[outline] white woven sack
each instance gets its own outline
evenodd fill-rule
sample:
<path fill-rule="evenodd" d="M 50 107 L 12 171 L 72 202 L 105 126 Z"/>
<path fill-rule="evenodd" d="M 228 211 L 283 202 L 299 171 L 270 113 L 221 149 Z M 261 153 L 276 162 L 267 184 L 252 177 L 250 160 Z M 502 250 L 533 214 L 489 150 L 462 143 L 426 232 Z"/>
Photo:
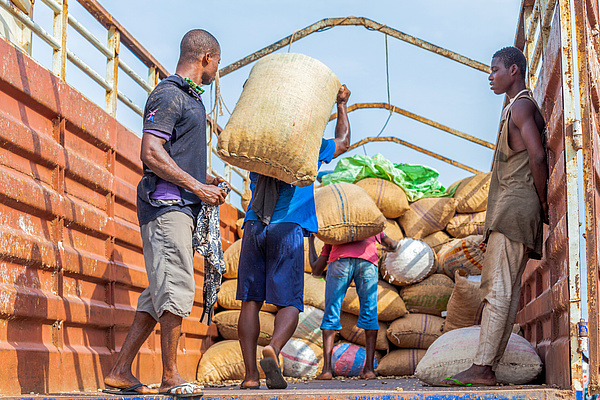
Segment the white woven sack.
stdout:
<path fill-rule="evenodd" d="M 480 332 L 480 326 L 474 326 L 453 330 L 444 334 L 431 345 L 419 363 L 415 372 L 416 377 L 429 384 L 434 384 L 469 368 L 473 363 L 477 350 Z M 499 383 L 520 385 L 529 383 L 542 371 L 542 363 L 535 350 L 527 340 L 517 334 L 511 334 L 506 350 L 496 370 L 496 376 Z"/>
<path fill-rule="evenodd" d="M 435 262 L 435 254 L 429 245 L 420 240 L 407 238 L 399 241 L 396 250 L 387 254 L 382 264 L 382 276 L 384 280 L 392 284 L 401 286 L 416 283 L 423 280 L 434 272 Z"/>
<path fill-rule="evenodd" d="M 315 307 L 304 304 L 304 311 L 299 314 L 299 319 L 297 327 L 292 337 L 309 341 L 321 346 L 323 345 L 322 336 L 320 328 L 324 314 L 323 311 Z"/>
<path fill-rule="evenodd" d="M 322 368 L 322 362 L 323 356 L 321 348 L 314 344 L 309 343 L 299 339 L 291 338 L 281 350 L 281 354 L 284 361 L 283 375 L 289 377 L 301 378 L 306 377 L 312 378 L 317 376 Z"/>
<path fill-rule="evenodd" d="M 322 138 L 340 86 L 340 82 L 330 69 L 319 61 L 305 55 L 290 53 L 278 53 L 266 56 L 255 63 L 251 71 L 243 91 L 225 128 L 219 136 L 217 151 L 220 158 L 224 161 L 247 170 L 276 178 L 285 182 L 299 186 L 309 186 L 317 178 L 318 156 Z"/>

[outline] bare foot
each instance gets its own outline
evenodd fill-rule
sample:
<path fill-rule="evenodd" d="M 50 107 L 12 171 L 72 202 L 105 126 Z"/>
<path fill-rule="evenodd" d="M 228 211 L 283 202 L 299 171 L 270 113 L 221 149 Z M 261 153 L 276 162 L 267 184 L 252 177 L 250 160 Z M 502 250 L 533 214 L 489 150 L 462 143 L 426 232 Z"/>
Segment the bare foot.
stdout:
<path fill-rule="evenodd" d="M 333 378 L 333 374 L 332 371 L 323 371 L 323 372 L 315 378 L 318 380 L 330 380 Z"/>
<path fill-rule="evenodd" d="M 270 345 L 265 346 L 262 351 L 262 354 L 264 358 L 271 358 L 275 360 L 277 364 L 278 368 L 279 366 L 279 358 L 278 360 L 279 351 L 275 349 L 275 347 L 269 344 Z"/>
<path fill-rule="evenodd" d="M 119 389 L 124 389 L 142 383 L 131 374 L 131 372 L 125 373 L 120 374 L 114 371 L 112 371 L 105 377 L 104 382 L 106 386 L 108 386 Z M 154 394 L 159 392 L 144 385 L 135 389 L 135 391 L 144 394 Z"/>
<path fill-rule="evenodd" d="M 376 379 L 376 373 L 372 370 L 366 371 L 364 369 L 360 375 L 360 379 L 370 380 L 371 379 Z"/>
<path fill-rule="evenodd" d="M 441 383 L 457 386 L 471 385 L 476 386 L 495 386 L 497 382 L 495 374 L 490 366 L 481 366 L 473 364 L 470 368 L 452 377 L 453 380 L 446 379 Z"/>
<path fill-rule="evenodd" d="M 163 380 L 159 389 L 159 393 L 164 393 L 173 387 L 185 384 L 188 384 L 188 382 L 179 376 L 176 376 L 171 379 L 167 380 Z M 191 389 L 191 393 L 203 393 L 203 386 L 191 383 L 189 383 Z M 174 393 L 179 394 L 186 393 L 190 393 L 190 389 L 189 391 L 188 388 L 178 388 L 174 390 Z"/>
<path fill-rule="evenodd" d="M 260 382 L 259 378 L 253 379 L 246 377 L 242 382 L 240 385 L 241 390 L 242 389 L 251 389 L 260 387 Z"/>

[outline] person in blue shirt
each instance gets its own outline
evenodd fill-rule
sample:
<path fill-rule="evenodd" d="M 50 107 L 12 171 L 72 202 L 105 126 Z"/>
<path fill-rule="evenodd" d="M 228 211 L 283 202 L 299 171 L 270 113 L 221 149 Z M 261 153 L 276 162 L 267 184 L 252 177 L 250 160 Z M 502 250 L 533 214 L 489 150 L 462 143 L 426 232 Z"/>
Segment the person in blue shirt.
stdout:
<path fill-rule="evenodd" d="M 281 373 L 278 358 L 281 349 L 291 337 L 297 327 L 299 314 L 303 309 L 304 267 L 304 238 L 318 231 L 314 197 L 314 185 L 299 187 L 254 173 L 250 173 L 252 196 L 245 219 L 238 274 L 237 298 L 242 304 L 238 325 L 238 334 L 245 365 L 245 378 L 241 385 L 241 389 L 258 389 L 260 385 L 256 356 L 257 343 L 260 329 L 259 311 L 265 301 L 278 307 L 272 339 L 263 350 L 263 358 L 260 363 L 266 377 L 268 389 L 283 389 L 288 386 Z M 351 92 L 343 84 L 337 95 L 337 120 L 334 139 L 323 139 L 321 143 L 318 164 L 329 163 L 334 158 L 347 151 L 350 144 L 350 126 L 347 114 L 347 102 Z"/>

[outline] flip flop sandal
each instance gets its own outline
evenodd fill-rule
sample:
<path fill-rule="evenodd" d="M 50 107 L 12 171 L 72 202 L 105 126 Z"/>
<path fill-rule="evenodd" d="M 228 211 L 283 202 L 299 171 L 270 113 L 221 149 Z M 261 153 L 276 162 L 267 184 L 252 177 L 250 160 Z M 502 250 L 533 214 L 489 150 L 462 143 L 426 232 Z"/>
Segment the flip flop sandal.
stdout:
<path fill-rule="evenodd" d="M 268 357 L 266 357 L 260 360 L 260 365 L 262 369 L 265 374 L 267 387 L 270 389 L 283 389 L 287 388 L 287 384 L 275 359 Z"/>
<path fill-rule="evenodd" d="M 138 391 L 135 390 L 138 388 L 143 387 L 147 387 L 147 386 L 141 383 L 139 383 L 126 388 L 116 388 L 111 387 L 110 389 L 103 389 L 102 392 L 104 393 L 116 395 L 156 395 L 156 393 L 142 393 Z"/>
<path fill-rule="evenodd" d="M 199 392 L 194 392 L 194 390 L 199 389 L 204 389 L 204 387 L 190 382 L 186 382 L 186 383 L 175 386 L 170 388 L 165 392 L 161 392 L 158 394 L 171 396 L 177 398 L 190 398 L 201 397 L 205 394 L 203 391 Z M 181 389 L 182 394 L 174 392 L 178 389 Z"/>

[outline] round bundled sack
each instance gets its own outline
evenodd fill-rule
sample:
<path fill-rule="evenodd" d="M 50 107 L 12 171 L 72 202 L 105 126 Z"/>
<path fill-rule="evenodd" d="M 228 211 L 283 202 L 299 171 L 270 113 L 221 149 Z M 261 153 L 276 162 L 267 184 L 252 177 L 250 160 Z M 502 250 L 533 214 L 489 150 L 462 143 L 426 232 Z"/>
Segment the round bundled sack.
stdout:
<path fill-rule="evenodd" d="M 314 343 L 299 339 L 291 338 L 282 349 L 280 353 L 284 361 L 283 366 L 283 376 L 299 378 L 305 377 L 312 378 L 317 376 L 322 371 L 323 363 L 323 353 L 322 348 Z"/>
<path fill-rule="evenodd" d="M 444 332 L 448 332 L 453 330 L 480 324 L 484 304 L 479 290 L 480 282 L 471 280 L 466 277 L 461 275 L 461 271 L 455 271 L 455 283 L 454 290 L 448 302 L 446 320 L 444 327 Z"/>
<path fill-rule="evenodd" d="M 461 239 L 455 239 L 442 246 L 441 250 L 438 253 L 438 273 L 443 273 L 452 278 L 455 276 L 455 271 L 461 271 L 463 275 L 480 275 L 483 267 L 483 262 L 486 246 L 483 240 L 483 236 L 474 235 Z"/>
<path fill-rule="evenodd" d="M 437 254 L 443 245 L 452 240 L 452 237 L 444 231 L 439 231 L 434 233 L 423 238 L 422 240 L 429 245 L 436 254 Z"/>
<path fill-rule="evenodd" d="M 453 292 L 454 286 L 454 282 L 450 278 L 443 274 L 434 274 L 422 281 L 413 285 L 402 287 L 400 290 L 400 294 L 409 312 L 414 313 L 420 313 L 441 316 L 443 311 L 446 311 L 449 300 Z"/>
<path fill-rule="evenodd" d="M 324 311 L 325 305 L 325 291 L 326 283 L 325 279 L 321 277 L 317 277 L 307 273 L 304 273 L 304 304 L 312 306 Z"/>
<path fill-rule="evenodd" d="M 378 294 L 377 313 L 380 321 L 392 321 L 407 314 L 407 311 L 403 301 L 395 288 L 386 282 L 379 280 L 378 283 Z M 347 291 L 341 307 L 342 311 L 358 316 L 360 309 L 360 304 L 356 288 L 354 287 L 349 287 Z"/>
<path fill-rule="evenodd" d="M 384 179 L 376 178 L 366 178 L 356 182 L 356 184 L 366 190 L 369 195 L 375 202 L 378 207 L 386 218 L 394 219 L 399 217 L 410 209 L 407 197 L 403 189 L 395 183 Z"/>
<path fill-rule="evenodd" d="M 394 321 L 387 330 L 387 336 L 390 342 L 399 348 L 426 349 L 438 338 L 442 335 L 442 331 L 444 319 L 440 317 L 426 314 L 415 314 L 407 315 Z"/>
<path fill-rule="evenodd" d="M 225 251 L 223 256 L 226 269 L 226 272 L 222 275 L 226 279 L 233 279 L 237 278 L 238 269 L 240 257 L 242 240 L 240 239 L 229 246 Z"/>
<path fill-rule="evenodd" d="M 455 238 L 462 238 L 473 235 L 484 235 L 484 229 L 486 216 L 486 212 L 484 210 L 483 212 L 466 214 L 456 214 L 446 226 L 446 231 Z"/>
<path fill-rule="evenodd" d="M 224 161 L 247 170 L 269 176 L 297 186 L 308 186 L 315 181 L 317 174 L 318 158 L 322 137 L 341 84 L 332 71 L 319 61 L 305 55 L 290 53 L 273 53 L 262 58 L 255 63 L 244 86 L 243 91 L 224 129 L 219 136 L 217 151 L 220 158 Z"/>
<path fill-rule="evenodd" d="M 230 279 L 222 282 L 220 290 L 217 295 L 217 303 L 222 307 L 229 310 L 241 310 L 241 300 L 236 300 L 237 284 L 237 279 Z M 273 313 L 277 312 L 277 306 L 264 302 L 261 308 L 261 312 L 262 311 Z"/>
<path fill-rule="evenodd" d="M 238 322 L 240 311 L 238 310 L 226 310 L 218 313 L 214 315 L 213 320 L 217 326 L 220 335 L 225 339 L 238 340 Z M 274 330 L 275 317 L 273 314 L 261 311 L 259 312 L 260 328 L 258 340 L 259 345 L 264 346 L 269 344 Z"/>
<path fill-rule="evenodd" d="M 417 366 L 420 361 L 426 354 L 426 350 L 422 349 L 398 349 L 390 352 L 381 359 L 377 368 L 378 375 L 383 376 L 409 376 L 413 375 Z"/>
<path fill-rule="evenodd" d="M 385 227 L 386 219 L 366 191 L 358 185 L 343 182 L 341 183 L 331 184 L 315 190 L 315 203 L 319 229 L 317 237 L 327 244 L 342 244 L 365 239 L 383 232 Z"/>
<path fill-rule="evenodd" d="M 293 337 L 317 344 L 317 345 L 322 347 L 323 343 L 320 327 L 325 313 L 321 310 L 312 306 L 304 304 L 304 311 L 299 314 L 299 320 L 295 331 L 292 336 Z"/>
<path fill-rule="evenodd" d="M 436 259 L 435 254 L 431 248 L 423 241 L 408 238 L 400 240 L 395 251 L 387 253 L 381 264 L 381 269 L 382 277 L 385 281 L 398 286 L 408 285 L 419 282 L 435 272 L 435 263 Z"/>
<path fill-rule="evenodd" d="M 309 252 L 309 247 L 308 238 L 304 238 L 304 271 L 309 274 L 313 271 L 310 265 Z M 314 239 L 315 243 L 315 250 L 317 254 L 317 256 L 320 256 L 324 243 L 319 239 L 315 237 Z"/>
<path fill-rule="evenodd" d="M 429 384 L 439 383 L 446 378 L 468 369 L 473 363 L 478 347 L 480 331 L 480 326 L 455 329 L 443 335 L 431 345 L 426 354 L 418 365 L 415 374 L 417 378 Z M 542 363 L 534 348 L 526 339 L 513 333 L 510 337 L 504 354 L 495 372 L 498 383 L 519 385 L 528 383 L 535 379 L 542 369 Z"/>
<path fill-rule="evenodd" d="M 225 340 L 212 345 L 201 357 L 197 370 L 196 380 L 200 382 L 219 382 L 231 380 L 240 380 L 244 379 L 245 373 L 244 363 L 240 345 L 238 340 Z M 257 346 L 257 365 L 263 357 L 262 354 L 263 347 Z M 259 367 L 260 378 L 265 379 L 263 371 Z M 281 354 L 279 358 L 280 365 L 284 365 Z"/>
<path fill-rule="evenodd" d="M 366 345 L 365 333 L 364 329 L 357 327 L 358 317 L 352 314 L 342 312 L 340 320 L 342 328 L 340 331 L 340 335 L 345 339 L 352 343 L 364 346 Z M 377 333 L 376 346 L 376 350 L 387 351 L 389 350 L 389 343 L 386 335 L 387 333 L 388 323 L 381 321 L 379 324 L 379 328 Z"/>
<path fill-rule="evenodd" d="M 487 201 L 491 177 L 491 173 L 481 173 L 474 176 L 466 178 L 453 184 L 452 186 L 458 185 L 453 198 L 456 200 L 456 212 L 461 213 L 473 213 L 485 211 L 487 207 Z"/>
<path fill-rule="evenodd" d="M 241 239 L 243 236 L 243 230 L 244 218 L 241 218 L 236 221 L 236 228 L 238 236 Z"/>
<path fill-rule="evenodd" d="M 332 365 L 336 376 L 356 377 L 360 375 L 364 367 L 366 359 L 366 348 L 354 344 L 342 343 L 334 346 L 332 357 Z M 374 368 L 377 368 L 377 360 L 375 357 L 374 362 Z"/>
<path fill-rule="evenodd" d="M 449 198 L 424 198 L 414 202 L 410 205 L 410 209 L 397 219 L 408 238 L 421 239 L 435 232 L 443 230 L 455 213 L 455 199 Z"/>

